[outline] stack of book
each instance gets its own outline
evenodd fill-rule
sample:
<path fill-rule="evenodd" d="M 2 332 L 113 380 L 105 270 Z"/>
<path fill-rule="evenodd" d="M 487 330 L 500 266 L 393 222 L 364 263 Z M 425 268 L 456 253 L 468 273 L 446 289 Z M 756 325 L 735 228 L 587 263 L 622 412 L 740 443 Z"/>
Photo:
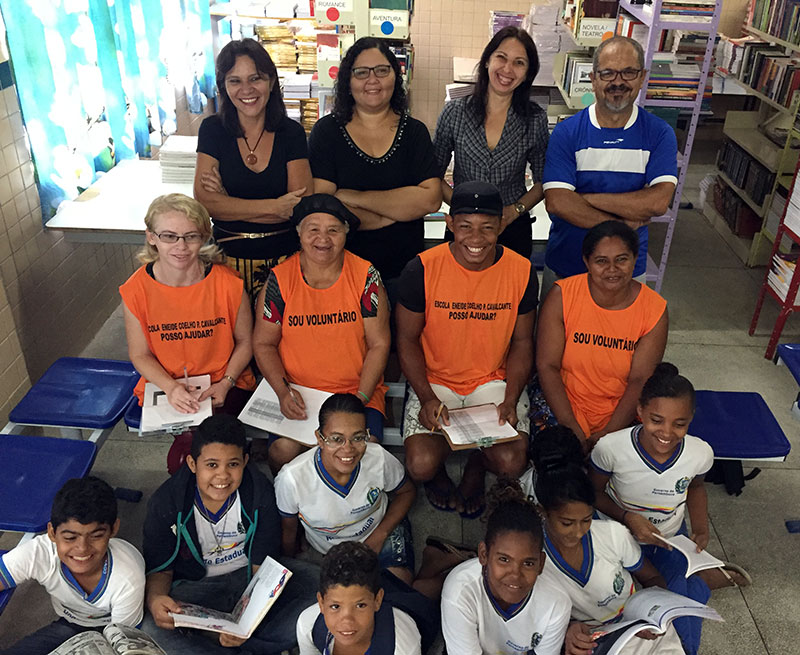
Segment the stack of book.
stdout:
<path fill-rule="evenodd" d="M 174 135 L 168 137 L 160 149 L 159 154 L 162 182 L 167 183 L 182 183 L 192 184 L 194 180 L 196 161 L 197 137 Z"/>
<path fill-rule="evenodd" d="M 743 83 L 777 103 L 791 108 L 800 85 L 800 61 L 791 56 L 787 56 L 782 46 L 757 39 L 744 38 L 742 39 L 722 39 L 717 49 L 718 68 L 723 72 L 733 75 Z"/>
<path fill-rule="evenodd" d="M 510 26 L 520 28 L 525 17 L 525 14 L 508 11 L 492 10 L 490 12 L 490 36 L 492 36 L 505 27 Z"/>
<path fill-rule="evenodd" d="M 773 256 L 772 267 L 768 274 L 768 283 L 782 301 L 786 300 L 789 290 L 789 286 L 795 270 L 797 255 L 784 255 L 777 253 Z M 791 305 L 798 305 L 798 298 L 796 293 Z"/>
<path fill-rule="evenodd" d="M 766 196 L 771 192 L 774 181 L 774 174 L 754 159 L 744 150 L 730 140 L 726 140 L 718 154 L 717 166 L 721 171 L 725 172 L 734 184 L 745 191 L 752 201 L 757 205 L 762 205 Z"/>
<path fill-rule="evenodd" d="M 800 44 L 800 0 L 754 0 L 750 5 L 750 9 L 748 22 L 755 28 L 761 31 L 777 37 L 792 44 Z"/>
<path fill-rule="evenodd" d="M 662 2 L 661 15 L 661 20 L 679 20 L 683 22 L 688 22 L 709 23 L 713 16 L 715 8 L 715 4 L 714 0 L 665 0 Z M 643 3 L 645 12 L 653 14 L 652 1 L 648 0 Z"/>
<path fill-rule="evenodd" d="M 700 67 L 694 63 L 680 64 L 676 62 L 676 55 L 672 53 L 657 52 L 653 55 L 647 92 L 647 98 L 656 99 L 689 100 L 695 100 L 697 93 L 701 72 Z M 711 91 L 707 89 L 709 96 Z"/>
<path fill-rule="evenodd" d="M 306 99 L 300 100 L 301 113 L 300 122 L 306 132 L 309 133 L 319 117 L 319 102 L 318 98 L 310 98 Z"/>
<path fill-rule="evenodd" d="M 784 225 L 796 235 L 800 236 L 800 184 L 795 183 L 793 192 L 786 206 L 786 211 L 784 219 Z"/>
<path fill-rule="evenodd" d="M 720 178 L 717 178 L 714 188 L 714 206 L 733 234 L 746 239 L 752 239 L 761 227 L 761 218 L 746 204 L 744 200 Z"/>
<path fill-rule="evenodd" d="M 741 71 L 742 59 L 745 46 L 751 43 L 765 43 L 756 37 L 749 35 L 738 38 L 732 38 L 722 35 L 715 49 L 715 58 L 717 69 L 723 74 L 737 77 Z"/>
<path fill-rule="evenodd" d="M 585 53 L 581 52 L 566 53 L 564 72 L 561 82 L 563 90 L 570 96 L 581 96 L 586 93 L 593 93 L 589 76 L 592 71 L 592 58 Z"/>
<path fill-rule="evenodd" d="M 446 92 L 445 103 L 455 99 L 471 95 L 473 90 L 474 84 L 458 83 L 446 84 Z"/>
<path fill-rule="evenodd" d="M 302 33 L 296 35 L 295 41 L 295 45 L 297 53 L 297 68 L 300 73 L 315 73 L 317 69 L 316 38 L 316 33 Z"/>
<path fill-rule="evenodd" d="M 649 28 L 641 22 L 634 18 L 623 12 L 619 12 L 617 23 L 616 34 L 631 38 L 640 43 L 643 47 L 647 47 L 647 40 L 649 32 Z"/>
<path fill-rule="evenodd" d="M 295 46 L 294 34 L 285 23 L 276 23 L 278 24 L 256 25 L 255 30 L 260 42 L 278 69 L 279 75 L 283 75 L 297 72 L 297 52 Z"/>

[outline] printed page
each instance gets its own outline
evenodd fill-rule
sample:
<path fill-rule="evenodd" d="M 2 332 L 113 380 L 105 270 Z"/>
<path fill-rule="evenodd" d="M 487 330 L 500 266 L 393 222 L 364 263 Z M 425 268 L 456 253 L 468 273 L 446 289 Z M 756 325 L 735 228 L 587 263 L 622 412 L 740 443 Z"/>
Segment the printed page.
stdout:
<path fill-rule="evenodd" d="M 87 631 L 78 634 L 70 638 L 48 655 L 116 655 L 111 646 L 107 643 L 102 634 L 94 631 Z"/>
<path fill-rule="evenodd" d="M 495 439 L 512 438 L 518 435 L 517 430 L 509 424 L 499 425 L 496 405 L 491 403 L 458 409 L 449 410 L 449 425 L 442 427 L 453 446 L 474 445 L 490 445 Z"/>
<path fill-rule="evenodd" d="M 166 655 L 165 651 L 161 649 L 151 637 L 141 630 L 132 627 L 119 624 L 110 624 L 103 629 L 103 634 L 110 645 L 118 655 Z"/>
<path fill-rule="evenodd" d="M 723 620 L 714 609 L 689 598 L 658 587 L 651 587 L 634 593 L 626 603 L 623 614 L 623 619 L 643 619 L 660 628 L 659 632 L 663 632 L 671 620 L 681 616 L 695 616 L 719 621 Z"/>
<path fill-rule="evenodd" d="M 303 420 L 294 420 L 286 418 L 281 412 L 278 397 L 266 379 L 262 379 L 257 388 L 240 414 L 238 418 L 244 423 L 271 433 L 290 438 L 300 443 L 310 446 L 316 445 L 315 431 L 318 427 L 318 416 L 321 405 L 331 394 L 323 391 L 298 385 L 291 385 L 293 389 L 299 393 L 305 404 L 307 419 Z"/>
<path fill-rule="evenodd" d="M 188 603 L 179 603 L 181 608 L 181 614 L 170 613 L 176 627 L 186 627 L 217 632 L 225 632 L 238 635 L 239 628 L 231 614 Z"/>
<path fill-rule="evenodd" d="M 655 535 L 662 541 L 669 544 L 684 555 L 687 559 L 688 563 L 686 578 L 698 571 L 725 566 L 724 562 L 704 550 L 699 553 L 696 550 L 696 544 L 685 535 L 676 535 L 670 538 L 666 538 L 660 535 Z"/>
<path fill-rule="evenodd" d="M 212 416 L 212 401 L 210 397 L 202 401 L 198 412 L 187 414 L 179 412 L 170 405 L 165 392 L 154 384 L 148 382 L 145 387 L 140 428 L 141 433 L 165 431 L 179 427 L 188 427 L 200 424 L 205 418 Z M 204 391 L 211 386 L 210 374 L 201 376 L 189 376 L 188 381 L 189 388 L 195 391 Z"/>

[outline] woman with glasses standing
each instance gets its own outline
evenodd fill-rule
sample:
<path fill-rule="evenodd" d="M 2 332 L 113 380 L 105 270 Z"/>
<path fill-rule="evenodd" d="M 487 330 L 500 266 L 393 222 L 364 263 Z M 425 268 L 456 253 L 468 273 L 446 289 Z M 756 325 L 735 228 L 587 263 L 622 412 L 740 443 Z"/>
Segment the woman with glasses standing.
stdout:
<path fill-rule="evenodd" d="M 281 412 L 287 419 L 306 419 L 305 403 L 298 390 L 289 387 L 290 382 L 332 393 L 353 393 L 364 406 L 367 424 L 378 440 L 382 439 L 385 386 L 382 378 L 390 347 L 389 309 L 380 275 L 370 263 L 345 250 L 346 238 L 358 228 L 358 219 L 335 196 L 315 194 L 302 199 L 295 209 L 292 219 L 300 239 L 300 251 L 272 270 L 257 305 L 259 313 L 254 332 L 254 353 L 260 370 L 279 398 Z M 269 445 L 268 458 L 274 473 L 307 448 L 289 438 L 277 438 Z"/>
<path fill-rule="evenodd" d="M 297 250 L 297 236 L 289 221 L 292 210 L 302 196 L 312 192 L 306 138 L 303 128 L 287 116 L 280 89 L 276 67 L 263 47 L 251 38 L 228 43 L 219 53 L 216 64 L 216 77 L 220 106 L 218 113 L 205 119 L 199 129 L 194 195 L 207 209 L 213 218 L 215 239 L 232 261 L 233 267 L 244 277 L 246 286 L 253 299 L 262 287 L 271 268 Z"/>
<path fill-rule="evenodd" d="M 535 45 L 527 32 L 510 25 L 498 31 L 484 49 L 476 70 L 476 80 L 472 95 L 446 103 L 439 117 L 434 138 L 434 148 L 438 176 L 443 177 L 452 157 L 455 157 L 453 176 L 454 185 L 476 180 L 492 183 L 500 190 L 504 205 L 499 242 L 529 259 L 532 250 L 531 209 L 543 199 L 543 192 L 541 183 L 548 140 L 548 126 L 546 112 L 529 98 L 531 86 L 539 70 L 539 61 Z M 444 200 L 449 203 L 452 193 L 451 186 L 441 179 Z M 531 166 L 533 185 L 528 191 L 525 181 L 527 163 Z"/>
<path fill-rule="evenodd" d="M 407 478 L 402 464 L 378 444 L 370 442 L 362 400 L 352 394 L 334 394 L 323 403 L 319 413 L 319 428 L 315 431 L 318 445 L 297 457 L 281 469 L 275 480 L 276 500 L 282 519 L 282 554 L 293 557 L 298 549 L 298 526 L 301 519 L 305 537 L 312 548 L 324 555 L 333 546 L 344 541 L 361 541 L 378 553 L 380 565 L 408 584 L 413 582 L 414 555 L 410 526 L 406 517 L 416 495 L 414 484 Z"/>
<path fill-rule="evenodd" d="M 308 138 L 315 193 L 335 194 L 360 220 L 360 227 L 348 246 L 352 252 L 374 264 L 384 280 L 391 300 L 393 296 L 393 285 L 406 263 L 424 249 L 423 216 L 440 208 L 441 192 L 429 135 L 425 125 L 409 116 L 400 67 L 394 55 L 382 40 L 367 37 L 357 40 L 342 59 L 336 81 L 333 114 L 319 119 Z"/>
<path fill-rule="evenodd" d="M 151 204 L 145 217 L 147 243 L 138 256 L 143 265 L 120 287 L 130 361 L 142 376 L 133 392 L 142 404 L 145 382 L 152 382 L 166 393 L 167 400 L 178 412 L 191 413 L 199 410 L 199 402 L 211 396 L 215 411 L 236 415 L 242 409 L 255 385 L 255 379 L 250 369 L 252 322 L 250 303 L 241 279 L 225 263 L 225 257 L 218 247 L 210 243 L 211 225 L 208 213 L 200 202 L 178 193 L 158 197 Z M 210 374 L 211 386 L 201 393 L 187 389 L 184 377 Z M 190 440 L 176 439 L 177 459 L 190 444 Z M 170 460 L 170 468 L 179 463 Z"/>

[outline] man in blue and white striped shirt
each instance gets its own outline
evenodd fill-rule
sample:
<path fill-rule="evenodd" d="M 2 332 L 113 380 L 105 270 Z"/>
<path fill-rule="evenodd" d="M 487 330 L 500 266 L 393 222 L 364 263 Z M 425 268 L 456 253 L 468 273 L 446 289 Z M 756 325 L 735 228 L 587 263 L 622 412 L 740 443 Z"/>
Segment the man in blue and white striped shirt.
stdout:
<path fill-rule="evenodd" d="M 665 121 L 639 108 L 634 102 L 644 80 L 644 56 L 640 44 L 626 37 L 616 36 L 602 43 L 595 52 L 591 77 L 596 102 L 575 115 L 556 125 L 547 149 L 543 180 L 546 204 L 552 223 L 546 252 L 542 299 L 556 279 L 586 272 L 581 255 L 581 244 L 588 229 L 608 219 L 622 220 L 638 231 L 641 246 L 633 275 L 644 282 L 648 239 L 647 224 L 650 219 L 667 212 L 677 181 L 677 146 L 675 132 Z"/>

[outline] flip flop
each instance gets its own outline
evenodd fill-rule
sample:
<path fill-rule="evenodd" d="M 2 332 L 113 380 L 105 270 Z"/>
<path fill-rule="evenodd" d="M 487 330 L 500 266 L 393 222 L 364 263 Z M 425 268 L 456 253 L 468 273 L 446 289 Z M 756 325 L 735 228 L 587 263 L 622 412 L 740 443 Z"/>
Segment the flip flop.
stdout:
<path fill-rule="evenodd" d="M 456 490 L 455 485 L 451 482 L 445 487 L 438 486 L 431 480 L 423 484 L 428 501 L 434 509 L 445 512 L 452 512 L 456 511 L 456 507 L 450 507 L 448 504 L 440 502 L 440 498 L 449 498 Z"/>
<path fill-rule="evenodd" d="M 752 578 L 746 570 L 737 564 L 730 562 L 724 562 L 724 566 L 719 567 L 725 576 L 733 584 L 730 586 L 739 587 L 744 587 L 752 584 Z M 737 583 L 728 572 L 735 573 L 742 577 L 745 583 Z"/>
<path fill-rule="evenodd" d="M 448 554 L 454 555 L 464 561 L 477 557 L 477 553 L 475 549 L 465 544 L 457 543 L 435 536 L 431 536 L 426 539 L 426 545 L 430 546 Z"/>
<path fill-rule="evenodd" d="M 479 492 L 466 497 L 458 491 L 459 498 L 465 508 L 474 501 L 479 501 L 478 508 L 471 512 L 464 510 L 459 512 L 459 515 L 464 519 L 471 520 L 480 517 L 486 509 L 485 496 L 483 492 Z"/>

